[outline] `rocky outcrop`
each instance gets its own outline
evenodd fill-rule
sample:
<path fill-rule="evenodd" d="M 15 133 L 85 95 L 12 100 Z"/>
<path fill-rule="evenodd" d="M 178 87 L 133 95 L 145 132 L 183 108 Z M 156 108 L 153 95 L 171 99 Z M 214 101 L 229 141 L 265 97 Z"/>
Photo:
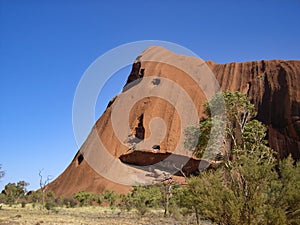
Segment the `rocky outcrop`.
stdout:
<path fill-rule="evenodd" d="M 256 118 L 268 126 L 268 138 L 270 146 L 280 154 L 280 157 L 285 157 L 290 154 L 296 159 L 300 159 L 300 61 L 291 61 L 275 60 L 267 61 L 266 60 L 242 63 L 233 63 L 221 65 L 212 63 L 208 63 L 216 76 L 223 90 L 237 90 L 248 94 L 251 101 L 256 107 L 258 114 Z"/>
<path fill-rule="evenodd" d="M 47 187 L 58 195 L 68 195 L 82 190 L 101 192 L 106 189 L 110 189 L 120 192 L 127 192 L 130 188 L 126 180 L 144 181 L 149 173 L 149 168 L 144 170 L 130 165 L 131 164 L 143 166 L 162 161 L 170 155 L 178 156 L 176 160 L 188 158 L 182 168 L 187 174 L 194 173 L 199 167 L 199 160 L 191 158 L 191 153 L 184 149 L 183 142 L 184 137 L 183 133 L 184 127 L 196 118 L 202 117 L 203 103 L 209 99 L 217 89 L 216 83 L 208 74 L 212 74 L 218 82 L 222 90 L 240 91 L 247 94 L 256 107 L 258 112 L 257 118 L 269 127 L 268 136 L 270 146 L 280 153 L 281 158 L 291 153 L 295 159 L 300 157 L 300 61 L 287 61 L 279 60 L 239 63 L 217 64 L 211 61 L 205 62 L 196 58 L 175 54 L 161 47 L 151 47 L 143 52 L 134 63 L 123 92 L 110 102 L 106 110 L 93 127 L 91 133 L 67 169 Z M 181 175 L 178 171 L 175 175 Z M 150 178 L 148 182 L 154 182 Z"/>
<path fill-rule="evenodd" d="M 141 166 L 148 166 L 155 165 L 155 168 L 165 172 L 179 176 L 187 176 L 199 174 L 199 171 L 215 166 L 216 164 L 203 159 L 199 159 L 192 157 L 188 157 L 184 155 L 173 154 L 169 152 L 163 153 L 146 151 L 142 151 L 134 150 L 120 156 L 120 160 L 124 163 Z"/>

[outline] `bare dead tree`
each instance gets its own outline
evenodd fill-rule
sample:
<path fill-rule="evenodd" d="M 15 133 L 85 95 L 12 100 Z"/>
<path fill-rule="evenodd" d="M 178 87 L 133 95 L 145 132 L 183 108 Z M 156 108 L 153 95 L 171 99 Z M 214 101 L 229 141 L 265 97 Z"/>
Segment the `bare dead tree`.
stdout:
<path fill-rule="evenodd" d="M 43 169 L 39 171 L 40 183 L 40 188 L 42 192 L 42 209 L 44 209 L 45 197 L 45 192 L 47 188 L 48 183 L 49 185 L 50 180 L 52 180 L 52 176 L 51 175 L 47 175 L 47 177 L 44 181 L 43 178 L 42 173 Z"/>
<path fill-rule="evenodd" d="M 183 176 L 185 179 L 186 182 L 187 178 L 187 177 L 183 171 L 183 166 L 185 165 L 181 165 L 181 167 L 179 168 L 174 164 L 173 163 L 173 167 L 179 171 Z"/>

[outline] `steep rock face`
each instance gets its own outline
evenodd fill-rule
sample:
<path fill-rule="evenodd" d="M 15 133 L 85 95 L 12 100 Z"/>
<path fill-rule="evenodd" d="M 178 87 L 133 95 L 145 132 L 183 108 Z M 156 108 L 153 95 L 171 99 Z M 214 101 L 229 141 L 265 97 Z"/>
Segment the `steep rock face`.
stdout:
<path fill-rule="evenodd" d="M 221 65 L 210 63 L 212 70 L 216 76 L 223 90 L 237 90 L 248 94 L 251 101 L 255 104 L 258 114 L 256 118 L 269 127 L 268 137 L 270 146 L 274 149 L 279 152 L 281 157 L 285 157 L 289 154 L 298 159 L 300 158 L 300 61 L 288 61 L 278 60 L 264 61 L 258 61 L 242 63 L 233 63 Z"/>
<path fill-rule="evenodd" d="M 52 182 L 48 185 L 46 191 L 52 191 L 58 196 L 71 196 L 75 193 L 85 190 L 96 193 L 101 193 L 108 189 L 115 191 L 119 193 L 126 193 L 130 190 L 130 186 L 124 186 L 106 179 L 93 170 L 84 159 L 80 152 L 78 152 L 70 164 L 62 174 Z"/>
<path fill-rule="evenodd" d="M 68 195 L 83 190 L 101 192 L 107 189 L 112 189 L 118 192 L 127 192 L 131 187 L 121 182 L 113 182 L 106 177 L 98 174 L 105 170 L 115 170 L 114 173 L 126 174 L 127 167 L 120 167 L 121 161 L 112 161 L 109 156 L 102 156 L 99 152 L 104 149 L 112 157 L 133 164 L 145 164 L 145 160 L 155 157 L 155 152 L 160 151 L 156 158 L 163 158 L 162 154 L 169 154 L 178 148 L 177 154 L 186 155 L 191 154 L 183 148 L 182 132 L 184 128 L 181 120 L 192 117 L 191 112 L 195 110 L 198 117 L 202 116 L 202 104 L 214 93 L 210 90 L 215 88 L 209 77 L 204 77 L 204 73 L 212 73 L 216 78 L 222 90 L 240 91 L 247 94 L 256 107 L 258 112 L 257 118 L 269 127 L 268 137 L 270 146 L 279 152 L 281 157 L 292 154 L 294 158 L 300 158 L 300 61 L 286 61 L 278 60 L 240 63 L 216 64 L 212 61 L 204 62 L 199 59 L 175 54 L 161 47 L 151 47 L 143 52 L 134 63 L 123 92 L 110 102 L 106 110 L 96 123 L 87 139 L 67 169 L 55 180 L 48 186 L 48 190 L 52 190 L 58 195 Z M 188 105 L 184 105 L 186 100 L 175 85 L 180 84 L 180 90 L 185 93 L 192 102 L 195 109 Z M 157 122 L 160 126 L 164 120 L 163 126 L 155 130 L 151 129 L 154 117 L 162 118 Z M 135 97 L 139 97 L 130 107 L 128 114 L 126 114 L 126 103 Z M 136 171 L 131 171 L 129 176 L 140 177 L 147 175 Z M 191 78 L 190 73 L 197 74 L 198 70 L 200 73 L 195 81 Z M 129 154 L 139 150 L 144 150 L 136 157 Z M 174 84 L 166 85 L 164 78 L 171 80 Z M 160 88 L 164 91 L 155 97 L 156 90 Z M 97 139 L 101 140 L 103 146 L 99 147 Z M 112 118 L 116 114 L 118 119 L 114 122 Z M 196 164 L 194 160 L 190 160 L 192 165 Z M 199 88 L 199 82 L 204 84 Z M 145 151 L 143 160 L 140 159 Z M 149 79 L 148 83 L 141 84 Z M 169 64 L 163 63 L 168 60 Z M 126 121 L 127 126 L 122 123 Z M 207 71 L 208 67 L 212 71 Z M 121 133 L 121 137 L 116 132 Z"/>

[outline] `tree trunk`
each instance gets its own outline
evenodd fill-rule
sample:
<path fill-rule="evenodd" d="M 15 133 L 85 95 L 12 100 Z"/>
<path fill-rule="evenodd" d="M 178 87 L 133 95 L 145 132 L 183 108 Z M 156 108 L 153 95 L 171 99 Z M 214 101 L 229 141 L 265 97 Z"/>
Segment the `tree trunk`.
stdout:
<path fill-rule="evenodd" d="M 170 185 L 165 185 L 165 194 L 164 192 L 165 198 L 165 202 L 164 207 L 165 205 L 164 209 L 165 207 L 164 215 L 165 217 L 169 215 L 169 192 L 168 188 L 169 190 L 168 186 Z"/>
<path fill-rule="evenodd" d="M 200 223 L 200 220 L 198 210 L 195 206 L 196 221 L 197 225 L 201 224 Z"/>
<path fill-rule="evenodd" d="M 44 209 L 44 200 L 45 196 L 44 198 L 45 193 L 44 195 L 44 190 L 42 190 L 42 209 Z"/>

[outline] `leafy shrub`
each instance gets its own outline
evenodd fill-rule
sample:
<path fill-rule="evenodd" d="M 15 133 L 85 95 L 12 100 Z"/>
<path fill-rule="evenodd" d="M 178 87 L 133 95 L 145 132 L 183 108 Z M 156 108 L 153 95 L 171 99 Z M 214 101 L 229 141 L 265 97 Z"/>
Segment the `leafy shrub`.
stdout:
<path fill-rule="evenodd" d="M 129 211 L 133 208 L 133 204 L 131 196 L 131 193 L 126 194 L 128 195 L 122 194 L 120 196 L 120 201 L 118 205 L 118 207 L 122 210 L 120 211 L 125 211 L 125 210 Z"/>
<path fill-rule="evenodd" d="M 55 203 L 50 201 L 47 201 L 45 204 L 45 208 L 49 211 L 53 209 L 54 209 L 55 205 Z"/>
<path fill-rule="evenodd" d="M 92 205 L 92 204 L 95 199 L 95 195 L 92 193 L 85 191 L 81 191 L 81 192 L 74 194 L 73 197 L 75 199 L 80 203 L 80 206 L 88 205 Z"/>
<path fill-rule="evenodd" d="M 68 208 L 74 208 L 78 203 L 74 198 L 70 197 L 67 197 L 63 198 L 63 204 Z"/>
<path fill-rule="evenodd" d="M 117 200 L 119 196 L 114 191 L 106 190 L 105 191 L 102 195 L 103 200 L 112 208 L 114 208 Z"/>
<path fill-rule="evenodd" d="M 176 194 L 177 203 L 184 213 L 196 215 L 197 224 L 199 224 L 201 219 L 208 219 L 214 223 L 235 225 L 240 224 L 300 224 L 300 164 L 293 165 L 293 161 L 290 157 L 279 162 L 279 166 L 274 152 L 269 148 L 265 139 L 267 129 L 262 123 L 252 118 L 256 115 L 255 106 L 250 103 L 246 96 L 238 92 L 227 92 L 222 93 L 226 110 L 225 130 L 226 134 L 224 141 L 225 146 L 222 155 L 223 165 L 215 170 L 201 172 L 200 176 L 189 178 L 187 187 Z M 199 139 L 203 140 L 207 140 L 209 132 L 203 132 L 204 128 L 210 131 L 210 125 L 209 121 L 217 121 L 216 116 L 211 115 L 211 107 L 218 111 L 219 105 L 213 102 L 220 102 L 220 94 L 216 98 L 211 100 L 210 105 L 206 104 L 205 109 L 208 117 L 200 120 L 200 134 Z M 202 156 L 206 146 L 207 142 L 199 142 L 195 154 Z M 226 149 L 229 145 L 231 149 Z M 186 140 L 189 141 L 189 135 Z"/>
<path fill-rule="evenodd" d="M 149 208 L 155 208 L 159 207 L 162 199 L 162 195 L 160 190 L 159 187 L 150 185 L 151 186 L 136 186 L 134 187 L 130 197 L 132 204 L 133 207 L 136 208 L 139 215 L 143 215 L 147 212 Z"/>

